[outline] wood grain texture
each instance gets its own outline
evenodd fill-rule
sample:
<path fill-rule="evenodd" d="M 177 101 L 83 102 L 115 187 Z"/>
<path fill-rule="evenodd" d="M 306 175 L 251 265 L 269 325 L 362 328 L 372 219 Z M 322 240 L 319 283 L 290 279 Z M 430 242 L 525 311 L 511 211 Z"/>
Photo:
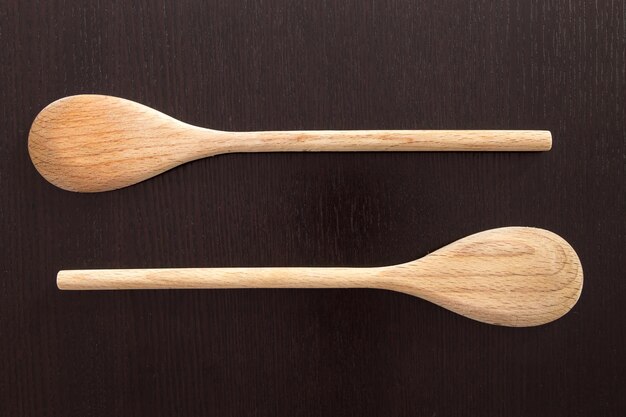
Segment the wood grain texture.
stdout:
<path fill-rule="evenodd" d="M 578 300 L 582 289 L 583 275 L 579 259 L 571 246 L 559 236 L 544 229 L 510 227 L 489 230 L 464 238 L 418 260 L 392 266 L 363 268 L 224 268 L 102 269 L 61 271 L 56 275 L 59 289 L 72 290 L 182 289 L 283 288 L 367 288 L 392 290 L 423 298 L 466 317 L 487 323 L 515 327 L 524 327 L 545 324 L 557 319 L 568 313 Z"/>
<path fill-rule="evenodd" d="M 625 416 L 626 382 L 625 243 L 626 105 L 625 7 L 622 1 L 575 2 L 563 0 L 321 1 L 241 1 L 30 2 L 0 1 L 0 320 L 0 416 L 9 416 L 285 416 Z M 480 324 L 408 295 L 369 289 L 80 292 L 58 291 L 54 277 L 60 269 L 200 267 L 375 267 L 411 261 L 480 230 L 519 225 L 541 227 L 559 234 L 575 248 L 585 269 L 585 288 L 577 305 L 565 317 L 545 326 L 513 329 Z M 61 97 L 90 93 L 127 97 L 190 124 L 228 131 L 359 129 L 541 129 L 551 130 L 555 144 L 549 153 L 287 153 L 221 155 L 187 164 L 155 178 L 115 192 L 80 194 L 63 191 L 43 180 L 30 161 L 27 145 L 30 126 L 41 108 Z"/>
<path fill-rule="evenodd" d="M 35 119 L 29 133 L 29 153 L 36 168 L 48 181 L 68 191 L 91 192 L 108 191 L 135 184 L 186 162 L 223 153 L 252 152 L 373 151 L 543 151 L 551 149 L 552 139 L 549 131 L 475 130 L 438 131 L 432 130 L 302 131 L 229 132 L 202 128 L 183 123 L 160 112 L 132 101 L 116 97 L 99 95 L 76 95 L 57 100 L 44 108 Z"/>

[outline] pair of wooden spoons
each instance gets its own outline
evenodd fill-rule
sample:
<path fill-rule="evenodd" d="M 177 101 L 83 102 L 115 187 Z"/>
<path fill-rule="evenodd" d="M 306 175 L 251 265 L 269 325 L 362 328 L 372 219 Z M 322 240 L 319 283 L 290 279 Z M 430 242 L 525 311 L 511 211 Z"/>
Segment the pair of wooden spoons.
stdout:
<path fill-rule="evenodd" d="M 394 290 L 423 298 L 450 310 L 481 322 L 509 326 L 532 326 L 547 323 L 567 313 L 578 300 L 582 288 L 583 276 L 580 261 L 571 246 L 558 235 L 542 229 L 516 227 L 489 230 L 466 237 L 418 260 L 398 265 L 374 268 L 209 268 L 60 271 L 56 279 L 60 289 L 242 288 L 373 288 Z M 66 190 L 85 192 L 107 191 L 132 185 L 189 161 L 222 153 L 241 152 L 307 151 L 541 151 L 550 149 L 552 140 L 549 131 L 294 131 L 270 132 L 227 132 L 200 128 L 179 121 L 141 104 L 111 96 L 81 95 L 61 99 L 49 105 L 36 116 L 29 135 L 29 153 L 36 168 L 48 181 Z"/>

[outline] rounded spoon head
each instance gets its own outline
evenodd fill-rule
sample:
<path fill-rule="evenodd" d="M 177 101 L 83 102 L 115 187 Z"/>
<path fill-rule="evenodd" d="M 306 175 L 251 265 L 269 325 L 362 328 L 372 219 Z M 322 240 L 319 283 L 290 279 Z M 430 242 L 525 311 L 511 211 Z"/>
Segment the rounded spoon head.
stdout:
<path fill-rule="evenodd" d="M 547 230 L 524 227 L 507 227 L 481 232 L 459 240 L 415 261 L 385 268 L 389 280 L 384 287 L 420 297 L 465 316 L 485 323 L 517 327 L 541 325 L 556 320 L 568 312 L 576 303 L 581 293 L 583 282 L 583 273 L 580 261 L 574 250 L 563 238 Z"/>
<path fill-rule="evenodd" d="M 115 97 L 96 95 L 77 95 L 60 99 L 45 107 L 35 118 L 30 131 L 28 145 L 30 156 L 37 170 L 51 183 L 63 189 L 72 191 L 91 192 L 108 191 L 137 183 L 197 157 L 208 156 L 210 151 L 198 156 L 198 139 L 205 130 L 183 123 L 156 110 L 132 101 Z"/>

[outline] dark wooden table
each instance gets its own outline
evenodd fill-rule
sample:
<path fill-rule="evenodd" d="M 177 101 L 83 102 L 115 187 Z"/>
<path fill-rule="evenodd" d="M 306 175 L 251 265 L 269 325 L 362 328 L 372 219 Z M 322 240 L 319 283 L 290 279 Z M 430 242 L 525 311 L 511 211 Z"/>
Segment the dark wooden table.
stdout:
<path fill-rule="evenodd" d="M 626 259 L 626 126 L 626 9 L 623 1 L 339 1 L 81 2 L 66 1 L 22 2 L 11 0 L 0 5 L 0 193 L 0 415 L 5 416 L 552 416 L 626 416 Z M 58 269 L 217 266 L 373 266 L 412 260 L 475 231 L 509 225 L 544 227 L 565 237 L 578 251 L 586 275 L 582 297 L 572 312 L 554 323 L 536 328 L 511 329 L 477 323 L 405 294 L 373 290 L 229 290 L 107 292 L 59 292 L 54 283 Z M 349 129 L 550 129 L 555 137 L 553 150 L 546 153 L 474 153 L 232 154 L 190 163 L 159 177 L 116 192 L 82 195 L 59 190 L 41 178 L 30 163 L 26 144 L 30 124 L 39 110 L 55 99 L 78 92 L 112 94 L 139 101 L 189 123 L 228 130 Z"/>

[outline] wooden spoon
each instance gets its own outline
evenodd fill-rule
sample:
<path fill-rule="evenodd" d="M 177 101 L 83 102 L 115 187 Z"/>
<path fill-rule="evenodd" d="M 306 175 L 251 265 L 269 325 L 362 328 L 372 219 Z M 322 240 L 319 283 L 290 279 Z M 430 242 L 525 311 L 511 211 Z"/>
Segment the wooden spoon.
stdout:
<path fill-rule="evenodd" d="M 582 291 L 583 274 L 580 262 L 573 248 L 563 239 L 554 233 L 537 228 L 508 227 L 484 231 L 457 241 L 418 260 L 392 266 L 364 268 L 307 268 L 303 267 L 257 268 L 124 269 L 116 270 L 87 270 L 59 271 L 56 282 L 60 289 L 77 290 L 208 288 L 374 288 L 398 291 L 425 299 L 464 316 L 486 323 L 516 327 L 542 325 L 561 317 L 575 305 Z"/>
<path fill-rule="evenodd" d="M 129 100 L 103 95 L 79 95 L 63 98 L 52 103 L 42 110 L 34 121 L 29 134 L 29 153 L 36 168 L 48 181 L 61 188 L 72 191 L 91 192 L 107 191 L 132 185 L 189 161 L 222 153 L 243 152 L 312 151 L 542 151 L 551 149 L 551 134 L 547 131 L 491 131 L 487 130 L 463 131 L 411 130 L 387 131 L 296 131 L 230 132 L 200 128 L 179 121 L 153 109 Z"/>

